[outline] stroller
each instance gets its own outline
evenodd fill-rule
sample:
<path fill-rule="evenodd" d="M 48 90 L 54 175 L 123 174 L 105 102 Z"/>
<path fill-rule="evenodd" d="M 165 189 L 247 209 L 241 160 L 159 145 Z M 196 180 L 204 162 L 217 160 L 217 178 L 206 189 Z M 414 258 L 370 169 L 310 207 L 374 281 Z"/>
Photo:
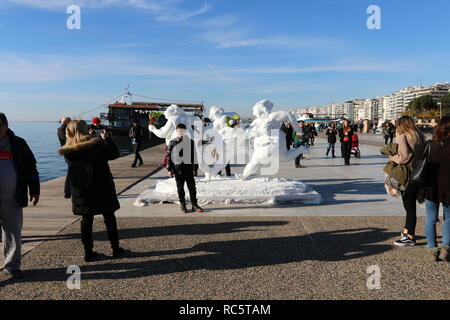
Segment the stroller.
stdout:
<path fill-rule="evenodd" d="M 352 137 L 352 144 L 351 155 L 352 155 L 356 156 L 354 157 L 360 159 L 361 157 L 361 153 L 359 149 L 359 138 L 357 134 L 354 134 Z"/>

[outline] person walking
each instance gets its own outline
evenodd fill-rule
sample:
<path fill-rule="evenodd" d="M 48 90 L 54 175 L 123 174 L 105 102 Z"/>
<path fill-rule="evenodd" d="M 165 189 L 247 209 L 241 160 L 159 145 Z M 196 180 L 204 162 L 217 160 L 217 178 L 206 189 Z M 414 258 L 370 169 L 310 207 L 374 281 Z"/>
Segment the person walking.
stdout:
<path fill-rule="evenodd" d="M 81 216 L 81 239 L 84 249 L 84 260 L 89 263 L 97 256 L 97 252 L 93 251 L 94 245 L 92 235 L 94 216 L 99 215 L 103 216 L 112 250 L 113 257 L 119 257 L 125 250 L 119 246 L 119 238 L 115 213 L 120 207 L 117 197 L 113 177 L 107 161 L 119 158 L 120 153 L 107 131 L 103 130 L 99 137 L 92 136 L 85 121 L 81 120 L 73 120 L 67 125 L 66 132 L 67 143 L 59 150 L 59 154 L 66 157 L 69 163 L 69 176 L 72 193 L 72 210 L 74 215 Z"/>
<path fill-rule="evenodd" d="M 339 131 L 340 142 L 341 144 L 341 149 L 342 157 L 344 158 L 345 164 L 346 166 L 350 165 L 350 160 L 352 145 L 352 141 L 353 131 L 350 125 L 349 124 L 348 120 L 344 120 L 342 123 L 342 127 Z"/>
<path fill-rule="evenodd" d="M 387 122 L 383 124 L 382 130 L 382 134 L 384 138 L 385 143 L 384 141 L 385 147 L 388 143 L 389 137 L 388 128 L 388 124 Z"/>
<path fill-rule="evenodd" d="M 282 128 L 282 129 L 286 136 L 286 144 L 287 150 L 291 150 L 290 149 L 293 143 L 293 134 L 294 132 L 292 126 L 290 122 L 287 122 Z"/>
<path fill-rule="evenodd" d="M 60 144 L 61 147 L 65 145 L 66 141 L 66 130 L 67 124 L 71 121 L 71 117 L 62 117 L 60 121 L 61 126 L 57 129 L 57 136 L 59 140 Z M 68 199 L 71 197 L 70 184 L 67 174 L 66 173 L 66 177 L 64 187 L 64 198 Z M 65 159 L 65 160 L 68 165 L 67 159 Z"/>
<path fill-rule="evenodd" d="M 0 113 L 0 213 L 1 229 L 3 236 L 3 247 L 4 269 L 13 278 L 18 278 L 22 276 L 21 265 L 21 238 L 23 223 L 23 208 L 28 206 L 28 201 L 32 202 L 33 206 L 37 205 L 39 201 L 40 191 L 39 175 L 36 164 L 36 160 L 33 154 L 25 140 L 15 135 L 13 131 L 9 129 L 8 121 L 4 113 Z M 30 196 L 28 200 L 28 193 Z"/>
<path fill-rule="evenodd" d="M 389 141 L 391 141 L 388 143 L 392 144 L 393 142 L 393 141 L 395 134 L 396 130 L 395 125 L 390 122 L 389 121 L 387 129 Z"/>
<path fill-rule="evenodd" d="M 294 131 L 293 134 L 293 138 L 294 148 L 298 148 L 298 147 L 306 145 L 307 134 L 304 122 L 299 120 L 298 124 L 300 129 L 300 131 Z M 303 167 L 300 163 L 301 158 L 302 160 L 303 154 L 301 154 L 296 157 L 295 162 L 295 168 L 303 168 Z"/>
<path fill-rule="evenodd" d="M 314 146 L 315 138 L 318 134 L 317 135 L 317 131 L 314 124 L 310 124 L 309 129 L 310 137 L 311 141 L 311 145 Z"/>
<path fill-rule="evenodd" d="M 398 120 L 397 135 L 398 153 L 395 155 L 390 157 L 389 160 L 401 165 L 405 165 L 407 164 L 413 167 L 412 162 L 415 152 L 415 148 L 425 142 L 425 138 L 422 132 L 416 126 L 413 118 L 407 116 L 403 116 Z M 404 208 L 406 212 L 406 218 L 405 225 L 401 234 L 401 238 L 393 243 L 398 246 L 414 246 L 416 243 L 415 232 L 417 220 L 416 213 L 416 202 L 421 187 L 412 181 L 408 181 L 405 190 L 402 194 L 402 200 Z"/>
<path fill-rule="evenodd" d="M 330 123 L 330 124 L 326 131 L 327 138 L 328 142 L 328 146 L 326 154 L 327 158 L 331 149 L 332 154 L 332 158 L 336 158 L 335 153 L 335 145 L 337 141 L 337 136 L 338 132 L 335 123 Z"/>
<path fill-rule="evenodd" d="M 135 168 L 137 164 L 139 161 L 139 166 L 143 166 L 143 160 L 139 152 L 141 148 L 144 134 L 143 130 L 139 123 L 139 119 L 134 119 L 132 128 L 130 129 L 129 136 L 131 139 L 133 150 L 135 157 L 135 158 L 131 166 L 131 167 Z"/>
<path fill-rule="evenodd" d="M 445 116 L 439 123 L 434 132 L 433 139 L 430 143 L 428 182 L 425 187 L 426 224 L 425 229 L 428 249 L 432 252 L 433 261 L 437 261 L 441 260 L 450 262 L 450 168 L 450 116 Z M 439 222 L 439 209 L 441 203 L 443 207 L 444 217 L 444 221 L 442 225 L 442 244 L 437 248 L 436 233 L 436 223 Z M 422 154 L 418 150 L 417 154 Z"/>
<path fill-rule="evenodd" d="M 186 182 L 189 191 L 191 204 L 192 204 L 192 211 L 200 213 L 204 211 L 198 204 L 194 174 L 194 166 L 196 162 L 196 154 L 194 142 L 186 134 L 186 126 L 183 124 L 178 124 L 176 128 L 177 138 L 170 141 L 168 149 L 168 162 L 167 166 L 168 172 L 170 178 L 175 178 L 182 213 L 188 213 L 186 205 L 184 186 Z"/>

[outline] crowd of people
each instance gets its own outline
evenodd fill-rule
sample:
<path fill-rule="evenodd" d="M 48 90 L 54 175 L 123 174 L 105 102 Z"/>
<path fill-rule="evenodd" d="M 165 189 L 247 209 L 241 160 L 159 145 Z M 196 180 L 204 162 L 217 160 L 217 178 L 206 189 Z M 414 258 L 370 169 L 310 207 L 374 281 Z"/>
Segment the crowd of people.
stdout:
<path fill-rule="evenodd" d="M 359 139 L 357 133 L 357 128 L 356 124 L 352 124 L 347 120 L 343 120 L 342 123 L 338 122 L 330 122 L 325 130 L 323 123 L 320 124 L 316 127 L 313 123 L 309 123 L 301 120 L 298 123 L 300 130 L 294 131 L 290 123 L 284 123 L 281 129 L 286 134 L 286 146 L 289 151 L 292 147 L 297 148 L 301 146 L 313 147 L 318 133 L 324 130 L 327 139 L 328 145 L 326 153 L 326 157 L 328 157 L 331 151 L 332 158 L 336 158 L 335 150 L 335 146 L 339 138 L 341 149 L 341 156 L 344 160 L 345 165 L 350 165 L 350 161 L 351 155 L 360 156 L 359 145 Z M 295 160 L 295 168 L 305 168 L 300 163 L 304 156 L 302 153 Z"/>
<path fill-rule="evenodd" d="M 449 261 L 450 229 L 450 117 L 443 117 L 435 129 L 432 140 L 427 141 L 411 117 L 404 116 L 399 119 L 395 132 L 397 144 L 391 144 L 389 162 L 389 169 L 394 167 L 407 168 L 407 176 L 397 177 L 398 170 L 390 170 L 386 180 L 392 188 L 398 188 L 406 214 L 406 220 L 399 239 L 394 242 L 397 246 L 412 246 L 416 244 L 417 202 L 425 202 L 427 215 L 425 232 L 427 241 L 427 247 L 431 250 L 434 261 L 442 260 Z M 84 120 L 74 120 L 67 117 L 61 119 L 61 125 L 57 132 L 61 146 L 59 153 L 69 165 L 64 190 L 64 198 L 71 198 L 73 215 L 81 216 L 81 240 L 84 250 L 84 258 L 86 262 L 92 261 L 98 255 L 93 249 L 92 231 L 94 216 L 102 214 L 114 257 L 120 257 L 125 251 L 119 244 L 119 234 L 115 214 L 120 207 L 116 192 L 114 181 L 108 162 L 119 157 L 120 153 L 107 130 L 101 126 L 100 119 L 93 119 L 91 127 Z M 30 202 L 35 206 L 39 203 L 40 186 L 36 160 L 25 140 L 16 136 L 10 128 L 5 114 L 0 113 L 0 213 L 5 271 L 15 277 L 21 275 L 21 237 L 23 221 L 23 209 Z M 182 213 L 187 213 L 184 185 L 188 187 L 193 212 L 204 212 L 198 204 L 194 175 L 196 170 L 194 158 L 196 154 L 193 142 L 186 134 L 186 125 L 178 124 L 176 128 L 177 137 L 171 141 L 167 149 L 167 168 L 169 177 L 175 178 Z M 357 140 L 357 127 L 345 119 L 341 124 L 331 123 L 326 127 L 327 146 L 326 155 L 335 158 L 335 146 L 339 138 L 344 165 L 349 165 L 351 154 Z M 300 131 L 294 131 L 290 124 L 285 124 L 282 129 L 286 134 L 286 147 L 313 146 L 317 131 L 314 125 L 299 121 Z M 132 167 L 144 164 L 139 152 L 142 144 L 143 130 L 139 125 L 139 121 L 135 120 L 129 134 L 135 155 Z M 444 220 L 442 227 L 442 242 L 438 247 L 436 233 L 436 225 L 439 220 L 439 206 L 443 204 Z M 191 150 L 191 159 L 188 163 L 174 161 L 174 157 L 186 158 L 181 154 L 184 150 Z M 392 141 L 393 129 L 387 125 L 386 130 L 388 138 Z M 301 154 L 295 161 L 295 168 L 301 168 Z M 181 150 L 178 154 L 174 150 Z"/>

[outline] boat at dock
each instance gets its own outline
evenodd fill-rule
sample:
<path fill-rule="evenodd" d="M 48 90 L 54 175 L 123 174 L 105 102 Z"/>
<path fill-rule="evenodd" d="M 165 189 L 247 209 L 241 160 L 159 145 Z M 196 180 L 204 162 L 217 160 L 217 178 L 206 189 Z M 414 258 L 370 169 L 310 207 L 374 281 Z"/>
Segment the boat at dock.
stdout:
<path fill-rule="evenodd" d="M 128 134 L 132 126 L 134 119 L 138 119 L 141 126 L 145 128 L 150 124 L 154 125 L 158 128 L 164 126 L 167 121 L 164 116 L 164 111 L 170 106 L 174 104 L 177 105 L 186 112 L 198 116 L 202 118 L 205 111 L 204 102 L 194 101 L 179 101 L 164 99 L 159 99 L 164 101 L 156 102 L 157 98 L 152 98 L 130 93 L 127 89 L 120 99 L 115 101 L 107 106 L 109 112 L 100 113 L 100 117 L 106 129 L 115 134 Z M 133 97 L 137 97 L 147 99 L 156 99 L 153 101 L 133 101 Z M 146 129 L 145 133 L 149 133 Z"/>

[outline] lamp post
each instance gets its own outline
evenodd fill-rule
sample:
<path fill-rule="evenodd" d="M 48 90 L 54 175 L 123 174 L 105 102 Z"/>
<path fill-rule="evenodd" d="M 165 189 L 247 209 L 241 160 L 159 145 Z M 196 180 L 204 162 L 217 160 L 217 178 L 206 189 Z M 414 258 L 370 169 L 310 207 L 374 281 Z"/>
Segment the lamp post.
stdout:
<path fill-rule="evenodd" d="M 440 108 L 440 119 L 442 119 L 442 102 L 438 102 L 438 104 Z"/>

